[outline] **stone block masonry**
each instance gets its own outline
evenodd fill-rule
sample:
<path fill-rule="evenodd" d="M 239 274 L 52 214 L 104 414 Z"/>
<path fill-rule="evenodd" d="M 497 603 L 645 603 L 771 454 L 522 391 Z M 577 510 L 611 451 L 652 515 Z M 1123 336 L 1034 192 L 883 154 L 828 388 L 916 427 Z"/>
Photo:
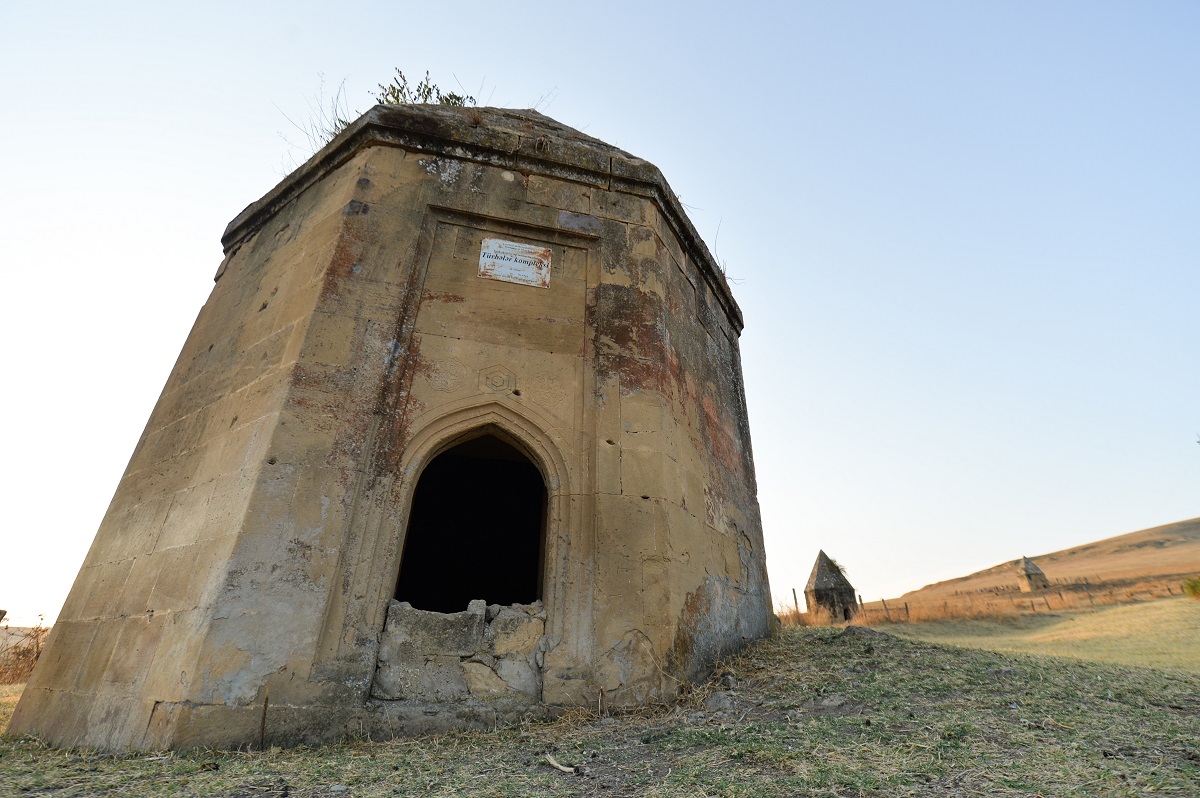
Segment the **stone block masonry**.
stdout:
<path fill-rule="evenodd" d="M 464 612 L 442 613 L 418 610 L 406 602 L 392 601 L 378 656 L 378 666 L 371 694 L 373 699 L 416 701 L 438 705 L 450 702 L 502 706 L 509 714 L 526 709 L 530 703 L 539 701 L 541 694 L 541 671 L 546 614 L 540 601 L 529 605 L 487 606 L 483 600 L 474 600 Z M 434 714 L 444 708 L 435 705 L 426 710 Z"/>
<path fill-rule="evenodd" d="M 683 683 L 706 676 L 716 659 L 769 632 L 771 611 L 738 344 L 743 319 L 723 276 L 656 167 L 533 111 L 434 106 L 375 107 L 228 226 L 215 283 L 153 412 L 9 728 L 11 733 L 106 750 L 289 745 L 364 733 L 377 737 L 477 727 L 570 705 L 619 707 L 671 701 Z"/>

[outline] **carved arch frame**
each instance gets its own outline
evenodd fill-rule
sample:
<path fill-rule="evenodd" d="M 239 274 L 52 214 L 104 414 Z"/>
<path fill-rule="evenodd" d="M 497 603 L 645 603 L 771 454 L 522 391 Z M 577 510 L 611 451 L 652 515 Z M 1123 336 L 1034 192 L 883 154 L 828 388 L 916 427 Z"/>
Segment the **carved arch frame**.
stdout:
<path fill-rule="evenodd" d="M 390 478 L 380 481 L 354 501 L 360 509 L 353 524 L 359 530 L 350 546 L 357 554 L 349 553 L 339 571 L 352 594 L 330 605 L 322 640 L 320 661 L 329 666 L 361 669 L 358 681 L 365 697 L 373 680 L 378 641 L 397 582 L 413 494 L 423 470 L 439 453 L 476 437 L 491 434 L 511 444 L 527 456 L 542 475 L 546 490 L 546 512 L 543 542 L 542 598 L 547 615 L 546 633 L 552 646 L 563 640 L 565 628 L 564 578 L 573 548 L 585 542 L 571 538 L 580 531 L 572 521 L 572 490 L 581 477 L 573 472 L 564 454 L 570 450 L 555 423 L 524 400 L 476 396 L 436 407 L 413 420 L 413 431 Z M 584 630 L 578 629 L 565 635 L 574 638 Z"/>
<path fill-rule="evenodd" d="M 491 400 L 480 404 L 476 400 L 449 407 L 443 406 L 425 416 L 432 416 L 425 424 L 420 417 L 400 460 L 397 511 L 404 520 L 394 548 L 393 576 L 388 595 L 394 595 L 408 530 L 408 521 L 415 489 L 426 466 L 442 453 L 458 445 L 486 435 L 492 435 L 515 447 L 531 461 L 541 474 L 545 486 L 546 502 L 541 557 L 543 565 L 540 592 L 549 614 L 553 604 L 553 565 L 561 553 L 558 548 L 565 540 L 564 532 L 569 512 L 571 478 L 563 453 L 562 441 L 547 430 L 554 429 L 549 422 L 527 406 L 516 407 L 515 402 Z"/>

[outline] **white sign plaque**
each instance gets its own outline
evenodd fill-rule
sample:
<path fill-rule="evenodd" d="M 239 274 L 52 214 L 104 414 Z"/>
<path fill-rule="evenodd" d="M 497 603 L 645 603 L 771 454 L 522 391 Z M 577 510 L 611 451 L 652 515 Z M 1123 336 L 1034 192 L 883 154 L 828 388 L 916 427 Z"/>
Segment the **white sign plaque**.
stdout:
<path fill-rule="evenodd" d="M 548 248 L 491 238 L 485 238 L 482 242 L 479 264 L 479 277 L 537 287 L 548 288 L 551 274 L 551 257 L 552 249 Z"/>

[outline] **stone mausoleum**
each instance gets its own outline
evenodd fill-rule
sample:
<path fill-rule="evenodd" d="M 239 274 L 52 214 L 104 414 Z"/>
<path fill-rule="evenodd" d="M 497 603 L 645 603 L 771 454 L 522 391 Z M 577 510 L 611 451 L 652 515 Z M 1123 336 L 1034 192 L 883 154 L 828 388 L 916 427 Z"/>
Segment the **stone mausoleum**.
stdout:
<path fill-rule="evenodd" d="M 216 281 L 142 436 L 9 728 L 56 743 L 112 750 L 295 744 L 366 732 L 374 737 L 487 726 L 563 706 L 616 708 L 671 700 L 682 682 L 704 677 L 716 659 L 769 632 L 771 611 L 738 345 L 743 320 L 724 277 L 655 166 L 532 111 L 378 105 L 229 225 Z"/>
<path fill-rule="evenodd" d="M 1018 585 L 1021 592 L 1034 592 L 1051 588 L 1051 583 L 1043 571 L 1031 560 L 1024 556 L 1017 562 L 1018 580 Z"/>
<path fill-rule="evenodd" d="M 855 590 L 839 565 L 820 549 L 804 591 L 807 608 L 810 615 L 823 614 L 834 622 L 850 621 L 857 614 L 858 608 Z"/>

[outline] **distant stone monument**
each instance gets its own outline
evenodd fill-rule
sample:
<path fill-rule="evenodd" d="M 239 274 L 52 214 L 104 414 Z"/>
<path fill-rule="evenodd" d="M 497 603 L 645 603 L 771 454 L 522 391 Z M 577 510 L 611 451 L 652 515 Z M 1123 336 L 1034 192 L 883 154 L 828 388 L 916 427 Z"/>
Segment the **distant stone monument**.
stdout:
<path fill-rule="evenodd" d="M 1042 570 L 1032 561 L 1028 558 L 1023 556 L 1018 564 L 1018 583 L 1021 592 L 1031 592 L 1050 588 L 1051 584 Z"/>
<path fill-rule="evenodd" d="M 836 621 L 849 621 L 854 617 L 858 608 L 855 589 L 847 579 L 840 568 L 824 551 L 820 550 L 804 591 L 809 614 L 823 612 Z"/>
<path fill-rule="evenodd" d="M 672 700 L 681 682 L 705 677 L 715 660 L 768 633 L 772 616 L 738 345 L 743 320 L 724 277 L 656 167 L 531 110 L 378 105 L 228 225 L 215 286 L 178 358 L 9 727 L 59 745 L 115 750 L 286 745 L 364 733 L 376 737 L 493 725 L 560 706 L 625 707 Z"/>

